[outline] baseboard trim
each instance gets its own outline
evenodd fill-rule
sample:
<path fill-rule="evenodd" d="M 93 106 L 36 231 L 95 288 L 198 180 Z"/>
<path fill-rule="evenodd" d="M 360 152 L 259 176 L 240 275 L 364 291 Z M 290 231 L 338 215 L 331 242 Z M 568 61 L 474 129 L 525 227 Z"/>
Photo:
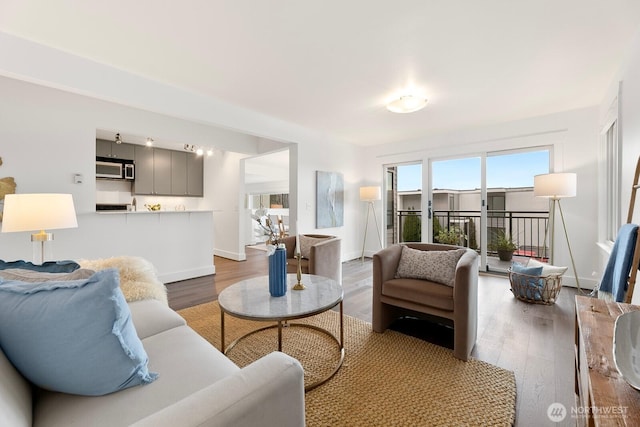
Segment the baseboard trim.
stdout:
<path fill-rule="evenodd" d="M 187 270 L 174 272 L 158 275 L 159 280 L 163 283 L 169 283 L 195 278 L 215 274 L 215 265 L 197 268 Z"/>
<path fill-rule="evenodd" d="M 222 250 L 216 249 L 214 249 L 214 255 L 217 256 L 229 259 L 236 261 L 244 261 L 248 258 L 246 258 L 246 254 L 244 251 L 241 253 Z"/>

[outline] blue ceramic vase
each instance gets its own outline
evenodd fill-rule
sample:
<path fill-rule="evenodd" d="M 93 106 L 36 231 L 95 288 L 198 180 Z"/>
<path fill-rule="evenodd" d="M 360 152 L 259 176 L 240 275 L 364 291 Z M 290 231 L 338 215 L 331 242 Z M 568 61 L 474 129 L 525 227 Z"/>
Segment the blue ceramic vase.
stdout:
<path fill-rule="evenodd" d="M 286 295 L 287 285 L 286 256 L 286 248 L 277 248 L 273 254 L 269 256 L 269 291 L 272 297 L 278 297 Z"/>

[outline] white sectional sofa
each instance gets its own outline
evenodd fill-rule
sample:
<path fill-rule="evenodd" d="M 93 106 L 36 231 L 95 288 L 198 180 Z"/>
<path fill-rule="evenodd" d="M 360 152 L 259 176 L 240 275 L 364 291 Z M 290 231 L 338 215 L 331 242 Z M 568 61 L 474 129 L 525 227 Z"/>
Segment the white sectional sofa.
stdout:
<path fill-rule="evenodd" d="M 37 387 L 27 381 L 11 363 L 4 353 L 0 351 L 0 427 L 50 426 L 68 427 L 73 426 L 182 426 L 265 426 L 298 427 L 305 424 L 303 370 L 298 361 L 282 353 L 274 352 L 241 369 L 188 326 L 182 317 L 158 300 L 147 299 L 128 303 L 133 323 L 149 359 L 149 370 L 158 373 L 158 378 L 149 384 L 136 386 L 101 396 L 85 396 L 48 391 Z"/>

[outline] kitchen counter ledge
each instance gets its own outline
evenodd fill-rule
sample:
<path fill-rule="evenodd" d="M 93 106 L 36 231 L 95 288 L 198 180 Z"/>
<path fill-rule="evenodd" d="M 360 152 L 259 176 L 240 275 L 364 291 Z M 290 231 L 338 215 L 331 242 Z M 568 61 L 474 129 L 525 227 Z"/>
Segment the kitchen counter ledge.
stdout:
<path fill-rule="evenodd" d="M 150 211 L 148 210 L 141 210 L 137 211 L 96 211 L 95 213 L 103 215 L 126 214 L 131 214 L 135 215 L 142 214 L 170 214 L 191 213 L 202 213 L 213 212 L 210 210 L 181 210 L 183 211 L 171 210 Z"/>

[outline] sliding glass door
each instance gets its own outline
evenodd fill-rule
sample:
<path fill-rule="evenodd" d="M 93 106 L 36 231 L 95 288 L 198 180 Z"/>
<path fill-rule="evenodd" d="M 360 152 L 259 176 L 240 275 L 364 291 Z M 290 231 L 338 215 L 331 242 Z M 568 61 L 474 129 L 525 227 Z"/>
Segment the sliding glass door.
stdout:
<path fill-rule="evenodd" d="M 548 219 L 548 200 L 533 197 L 533 178 L 535 174 L 549 173 L 549 148 L 483 153 L 473 156 L 433 160 L 429 162 L 429 194 L 427 199 L 430 241 L 460 245 L 476 250 L 481 256 L 480 268 L 485 271 L 506 272 L 514 257 L 526 261 L 527 257 L 546 258 L 548 249 L 546 234 Z"/>
<path fill-rule="evenodd" d="M 507 152 L 488 153 L 486 158 L 487 214 L 487 256 L 485 266 L 486 271 L 506 272 L 514 258 L 523 262 L 532 257 L 544 259 L 548 256 L 548 240 L 546 236 L 549 205 L 548 199 L 534 197 L 533 192 L 534 175 L 549 173 L 549 150 L 545 148 Z"/>
<path fill-rule="evenodd" d="M 431 237 L 434 242 L 465 246 L 480 252 L 482 240 L 482 165 L 483 161 L 482 157 L 475 156 L 471 157 L 432 161 L 430 165 L 431 173 L 431 197 L 428 203 L 429 209 L 428 215 L 431 220 Z"/>

